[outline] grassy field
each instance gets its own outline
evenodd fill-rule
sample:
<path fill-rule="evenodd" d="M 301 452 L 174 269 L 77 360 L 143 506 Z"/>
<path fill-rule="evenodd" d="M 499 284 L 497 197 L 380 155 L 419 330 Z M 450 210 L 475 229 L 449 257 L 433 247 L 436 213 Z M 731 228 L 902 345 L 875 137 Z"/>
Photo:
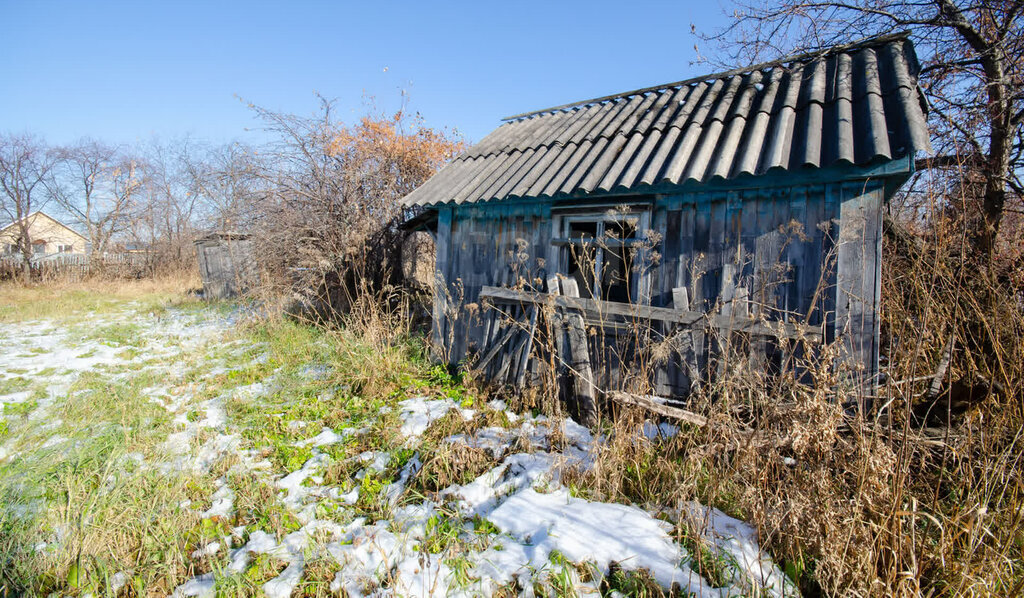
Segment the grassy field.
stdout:
<path fill-rule="evenodd" d="M 695 505 L 641 508 L 597 501 L 601 493 L 589 474 L 607 443 L 569 420 L 508 410 L 503 402 L 488 401 L 443 368 L 429 366 L 415 337 L 383 344 L 343 330 L 325 331 L 278 319 L 259 319 L 238 305 L 202 303 L 180 292 L 181 284 L 146 284 L 111 288 L 0 288 L 0 342 L 7 348 L 0 362 L 0 585 L 0 595 L 214 596 L 287 595 L 499 596 L 658 595 L 690 591 L 700 595 L 783 593 L 786 580 L 757 547 L 752 530 L 722 513 Z M 630 442 L 650 448 L 668 440 L 649 424 L 629 431 Z"/>

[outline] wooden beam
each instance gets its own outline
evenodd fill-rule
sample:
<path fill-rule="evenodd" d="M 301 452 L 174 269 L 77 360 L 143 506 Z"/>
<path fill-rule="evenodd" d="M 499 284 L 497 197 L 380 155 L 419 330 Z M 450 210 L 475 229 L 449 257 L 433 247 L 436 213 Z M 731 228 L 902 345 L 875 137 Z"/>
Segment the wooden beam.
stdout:
<path fill-rule="evenodd" d="M 569 368 L 572 379 L 573 399 L 577 412 L 577 416 L 585 426 L 592 427 L 597 423 L 596 410 L 596 389 L 589 350 L 586 322 L 581 314 L 573 310 L 567 310 L 564 315 L 565 329 L 565 348 L 569 353 L 562 356 L 569 364 Z M 568 298 L 579 298 L 579 292 L 576 280 L 572 278 L 565 278 L 561 280 L 563 294 Z"/>
<path fill-rule="evenodd" d="M 474 369 L 482 371 L 495 357 L 504 346 L 511 338 L 515 334 L 516 330 L 514 325 L 510 325 L 508 329 L 500 339 L 493 343 L 487 354 L 474 366 Z"/>
<path fill-rule="evenodd" d="M 547 305 L 558 308 L 579 310 L 588 318 L 600 322 L 610 317 L 616 317 L 655 320 L 695 327 L 705 321 L 704 328 L 714 328 L 765 336 L 822 340 L 821 332 L 814 327 L 780 322 L 763 322 L 757 318 L 730 316 L 720 314 L 712 315 L 691 311 L 629 303 L 612 302 L 600 300 L 561 296 L 529 291 L 521 291 L 484 285 L 479 296 L 493 303 L 513 303 Z"/>

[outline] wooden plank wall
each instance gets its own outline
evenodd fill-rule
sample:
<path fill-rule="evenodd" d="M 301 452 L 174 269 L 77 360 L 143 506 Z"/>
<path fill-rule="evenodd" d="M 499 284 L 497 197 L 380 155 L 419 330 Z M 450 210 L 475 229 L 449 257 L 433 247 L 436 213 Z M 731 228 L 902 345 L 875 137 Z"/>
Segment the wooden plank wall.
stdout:
<path fill-rule="evenodd" d="M 510 205 L 474 205 L 443 209 L 439 214 L 437 250 L 437 288 L 435 298 L 433 335 L 435 342 L 443 345 L 444 360 L 456 364 L 470 351 L 479 351 L 484 331 L 484 320 L 480 312 L 478 297 L 482 287 L 488 285 L 507 285 L 517 276 L 541 291 L 545 285 L 534 283 L 545 280 L 547 275 L 546 259 L 551 240 L 550 203 L 535 202 Z M 440 292 L 442 296 L 440 303 L 436 300 Z"/>
<path fill-rule="evenodd" d="M 223 299 L 235 296 L 246 291 L 258 275 L 251 242 L 247 239 L 220 240 L 200 241 L 196 246 L 199 268 L 204 288 L 204 297 L 212 299 Z"/>
<path fill-rule="evenodd" d="M 836 338 L 837 325 L 848 348 L 851 362 L 861 369 L 865 380 L 877 372 L 878 303 L 881 245 L 881 207 L 885 198 L 883 179 L 777 188 L 706 191 L 657 197 L 651 224 L 660 235 L 660 264 L 650 273 L 650 301 L 653 306 L 671 307 L 674 289 L 686 287 L 692 311 L 710 311 L 720 303 L 722 290 L 745 288 L 767 319 L 803 321 L 805 315 L 813 326 L 825 323 L 827 342 Z M 537 202 L 502 206 L 463 206 L 451 209 L 449 243 L 442 242 L 447 231 L 443 211 L 438 236 L 438 273 L 444 277 L 446 289 L 463 305 L 476 304 L 481 286 L 500 284 L 512 264 L 542 281 L 549 275 L 552 233 L 550 203 Z M 481 318 L 462 315 L 449 332 L 448 362 L 457 363 L 478 343 L 482 335 Z M 685 394 L 691 383 L 678 363 L 660 383 L 665 394 Z M 698 333 L 692 338 L 699 368 L 706 367 L 710 341 Z"/>

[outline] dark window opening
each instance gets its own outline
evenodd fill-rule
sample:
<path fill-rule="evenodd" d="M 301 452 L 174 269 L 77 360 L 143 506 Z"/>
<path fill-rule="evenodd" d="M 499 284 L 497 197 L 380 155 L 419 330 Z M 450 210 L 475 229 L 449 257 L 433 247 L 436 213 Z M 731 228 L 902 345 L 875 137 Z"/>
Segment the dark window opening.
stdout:
<path fill-rule="evenodd" d="M 602 278 L 601 289 L 604 300 L 616 302 L 630 302 L 632 298 L 630 294 L 631 283 L 633 276 L 632 268 L 634 253 L 634 249 L 624 246 L 616 248 L 610 248 L 605 251 L 604 261 L 602 271 Z"/>
<path fill-rule="evenodd" d="M 636 255 L 634 244 L 638 239 L 638 229 L 639 219 L 635 216 L 620 217 L 596 216 L 585 216 L 566 218 L 564 232 L 568 242 L 567 274 L 576 281 L 581 297 L 596 298 L 616 302 L 629 302 L 634 300 L 633 268 Z"/>

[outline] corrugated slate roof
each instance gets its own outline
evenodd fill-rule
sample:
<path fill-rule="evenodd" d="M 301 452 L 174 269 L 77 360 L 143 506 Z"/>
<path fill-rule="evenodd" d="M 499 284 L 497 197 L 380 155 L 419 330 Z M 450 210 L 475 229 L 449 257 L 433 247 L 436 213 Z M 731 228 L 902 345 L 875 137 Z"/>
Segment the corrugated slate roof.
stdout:
<path fill-rule="evenodd" d="M 913 155 L 917 150 L 930 150 L 923 98 L 917 86 L 918 61 L 907 35 L 898 35 L 755 67 L 592 100 L 512 117 L 405 198 L 407 206 L 638 190 L 655 185 L 759 175 L 770 172 L 824 167 L 840 163 L 861 165 Z"/>

